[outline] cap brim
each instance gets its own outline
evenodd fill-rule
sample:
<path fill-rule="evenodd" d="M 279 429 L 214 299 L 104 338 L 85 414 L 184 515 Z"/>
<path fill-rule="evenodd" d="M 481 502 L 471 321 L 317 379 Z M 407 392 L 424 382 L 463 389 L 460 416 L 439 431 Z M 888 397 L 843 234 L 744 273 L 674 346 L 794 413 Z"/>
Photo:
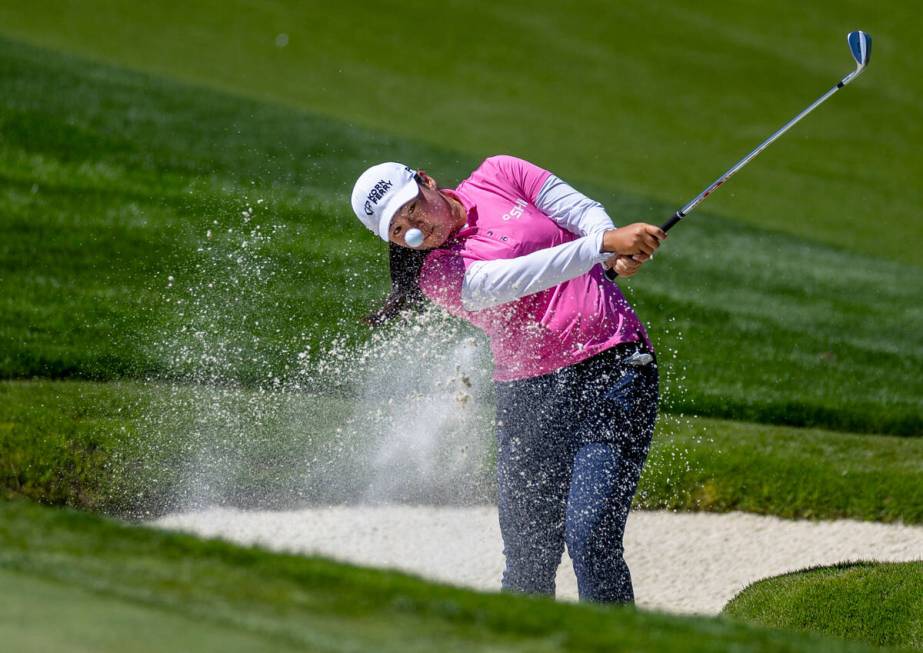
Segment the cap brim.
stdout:
<path fill-rule="evenodd" d="M 394 195 L 385 206 L 381 214 L 379 225 L 379 235 L 384 241 L 389 241 L 390 224 L 393 217 L 403 205 L 412 200 L 419 194 L 419 188 L 417 182 L 407 183 L 407 184 L 396 193 Z"/>

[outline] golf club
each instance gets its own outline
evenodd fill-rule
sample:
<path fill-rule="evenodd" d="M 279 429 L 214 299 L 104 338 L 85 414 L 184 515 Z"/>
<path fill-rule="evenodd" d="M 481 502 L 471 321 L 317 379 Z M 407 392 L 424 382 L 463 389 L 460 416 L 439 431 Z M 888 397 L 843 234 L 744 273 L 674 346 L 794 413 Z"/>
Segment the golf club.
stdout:
<path fill-rule="evenodd" d="M 847 40 L 851 53 L 857 64 L 856 69 L 845 76 L 833 87 L 779 129 L 747 155 L 740 160 L 691 201 L 673 214 L 669 220 L 662 225 L 661 229 L 665 232 L 669 230 L 733 175 L 805 116 L 861 73 L 869 62 L 871 54 L 871 36 L 865 32 L 858 30 L 847 34 Z M 614 281 L 618 275 L 614 269 L 607 269 L 605 274 L 607 278 Z"/>

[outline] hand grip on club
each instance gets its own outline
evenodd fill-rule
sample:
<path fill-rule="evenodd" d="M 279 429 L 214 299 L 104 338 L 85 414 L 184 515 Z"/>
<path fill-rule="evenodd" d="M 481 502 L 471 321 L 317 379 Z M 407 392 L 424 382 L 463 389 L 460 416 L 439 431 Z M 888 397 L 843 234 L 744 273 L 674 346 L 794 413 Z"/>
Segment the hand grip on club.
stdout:
<path fill-rule="evenodd" d="M 668 231 L 680 221 L 684 216 L 681 211 L 677 211 L 660 227 L 664 232 Z M 611 281 L 615 281 L 618 275 L 614 268 L 607 268 L 604 275 Z"/>

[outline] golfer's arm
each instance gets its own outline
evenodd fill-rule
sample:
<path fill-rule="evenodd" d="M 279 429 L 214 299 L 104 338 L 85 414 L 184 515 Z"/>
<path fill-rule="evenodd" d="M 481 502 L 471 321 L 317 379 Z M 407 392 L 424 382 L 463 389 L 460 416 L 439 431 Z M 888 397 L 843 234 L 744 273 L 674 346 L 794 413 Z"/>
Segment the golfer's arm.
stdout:
<path fill-rule="evenodd" d="M 564 244 L 534 252 L 518 258 L 474 262 L 465 272 L 461 294 L 462 306 L 469 311 L 478 311 L 521 298 L 552 287 L 586 273 L 594 266 L 608 259 L 613 254 L 601 252 L 603 236 L 603 230 Z"/>
<path fill-rule="evenodd" d="M 614 223 L 601 204 L 583 195 L 565 182 L 552 174 L 544 183 L 533 202 L 536 207 L 562 227 L 575 234 L 585 236 L 602 231 L 615 228 Z"/>

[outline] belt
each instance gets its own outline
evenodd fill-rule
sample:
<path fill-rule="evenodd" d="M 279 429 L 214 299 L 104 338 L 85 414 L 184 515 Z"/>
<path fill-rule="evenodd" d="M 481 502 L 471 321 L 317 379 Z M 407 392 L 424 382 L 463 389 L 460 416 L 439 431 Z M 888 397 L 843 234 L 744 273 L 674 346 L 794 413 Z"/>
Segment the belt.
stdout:
<path fill-rule="evenodd" d="M 601 369 L 617 366 L 643 367 L 655 361 L 655 357 L 643 341 L 633 341 L 618 344 L 592 357 L 574 365 L 557 370 L 553 374 L 563 381 L 562 377 L 579 374 L 588 368 L 592 369 L 597 366 Z"/>
<path fill-rule="evenodd" d="M 654 361 L 654 355 L 643 341 L 633 341 L 631 342 L 621 343 L 603 352 L 594 358 L 608 359 L 617 364 L 628 365 L 635 367 L 639 367 L 647 365 Z"/>

